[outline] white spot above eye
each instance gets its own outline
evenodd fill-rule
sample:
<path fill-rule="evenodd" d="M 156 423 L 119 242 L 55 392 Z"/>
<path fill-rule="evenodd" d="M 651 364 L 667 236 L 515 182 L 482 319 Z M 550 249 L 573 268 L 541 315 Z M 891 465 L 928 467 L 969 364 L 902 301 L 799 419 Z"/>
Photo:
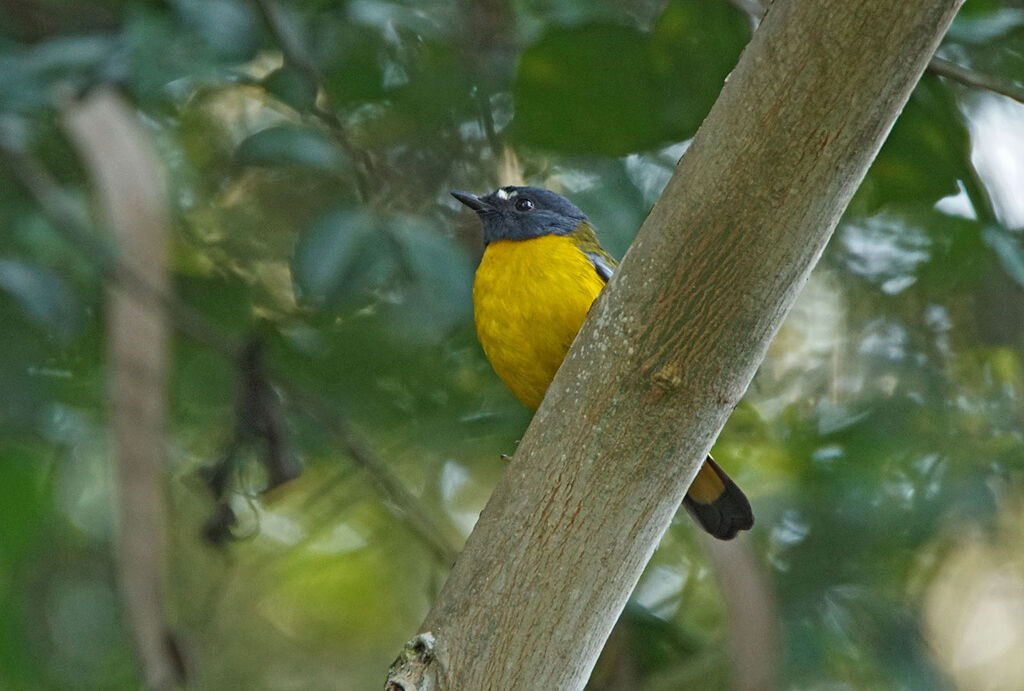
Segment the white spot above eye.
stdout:
<path fill-rule="evenodd" d="M 507 200 L 514 197 L 519 193 L 515 190 L 508 190 L 504 188 L 500 188 L 496 192 L 496 196 L 500 199 Z"/>

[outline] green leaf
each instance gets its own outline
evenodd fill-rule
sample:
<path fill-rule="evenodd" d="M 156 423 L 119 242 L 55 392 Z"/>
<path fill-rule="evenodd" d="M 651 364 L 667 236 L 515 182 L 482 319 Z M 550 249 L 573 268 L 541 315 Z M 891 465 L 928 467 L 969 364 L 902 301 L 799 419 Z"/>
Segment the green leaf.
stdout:
<path fill-rule="evenodd" d="M 237 161 L 244 165 L 263 166 L 285 164 L 297 164 L 332 173 L 340 173 L 347 169 L 345 156 L 325 135 L 316 130 L 291 126 L 275 126 L 253 134 L 241 142 L 236 153 Z"/>
<path fill-rule="evenodd" d="M 262 85 L 270 95 L 299 112 L 304 112 L 310 109 L 315 103 L 317 92 L 316 87 L 303 72 L 291 64 L 287 63 L 280 68 L 273 71 L 262 80 Z"/>
<path fill-rule="evenodd" d="M 966 292 L 978 283 L 985 275 L 991 262 L 990 254 L 983 243 L 978 221 L 950 216 L 931 209 L 909 212 L 905 216 L 907 223 L 926 232 L 931 239 L 930 258 L 917 269 L 921 288 L 936 300 L 943 296 Z"/>
<path fill-rule="evenodd" d="M 197 82 L 204 80 L 220 82 L 225 77 L 210 46 L 177 16 L 170 12 L 143 7 L 128 15 L 121 37 L 123 52 L 119 57 L 125 62 L 116 66 L 123 74 L 120 78 L 132 88 L 138 98 L 159 102 L 169 98 L 187 98 Z"/>
<path fill-rule="evenodd" d="M 450 126 L 453 120 L 477 116 L 478 110 L 471 100 L 472 86 L 458 52 L 450 45 L 428 43 L 417 47 L 414 59 L 401 70 L 395 69 L 391 72 L 402 72 L 393 78 L 398 84 L 387 89 L 387 97 L 393 104 L 386 127 L 378 133 L 382 140 L 414 140 L 419 147 L 422 140 L 432 140 L 440 129 Z"/>
<path fill-rule="evenodd" d="M 116 52 L 118 46 L 114 37 L 100 35 L 61 36 L 26 48 L 15 45 L 5 45 L 0 57 L 0 109 L 15 112 L 29 110 L 49 104 L 53 98 L 53 88 L 59 82 L 74 88 L 82 88 L 97 79 L 97 75 Z"/>
<path fill-rule="evenodd" d="M 19 301 L 27 314 L 41 326 L 52 331 L 64 340 L 69 339 L 77 330 L 79 322 L 79 306 L 74 294 L 68 288 L 61 279 L 40 267 L 13 260 L 0 260 L 0 289 L 6 292 Z"/>
<path fill-rule="evenodd" d="M 651 36 L 651 57 L 653 70 L 658 82 L 659 112 L 667 129 L 680 132 L 674 139 L 680 140 L 692 137 L 712 106 L 749 38 L 749 26 L 747 18 L 728 3 L 699 0 L 676 0 L 667 5 Z"/>
<path fill-rule="evenodd" d="M 0 565 L 11 568 L 11 560 L 16 557 L 35 539 L 48 497 L 46 491 L 46 478 L 48 470 L 48 462 L 53 458 L 53 451 L 44 447 L 22 443 L 13 443 L 5 448 L 3 461 L 0 465 L 0 505 L 4 506 L 5 521 L 0 522 Z"/>
<path fill-rule="evenodd" d="M 976 18 L 999 11 L 1004 3 L 1002 0 L 966 0 L 954 20 L 954 23 L 962 20 Z"/>
<path fill-rule="evenodd" d="M 594 222 L 601 245 L 616 258 L 621 258 L 633 240 L 650 208 L 631 180 L 622 159 L 587 158 L 574 162 L 574 168 L 592 178 L 585 186 L 580 186 L 568 196 Z"/>
<path fill-rule="evenodd" d="M 292 262 L 292 274 L 300 299 L 313 304 L 332 303 L 336 304 L 349 302 L 364 294 L 367 289 L 378 284 L 393 268 L 393 261 L 389 256 L 386 239 L 381 234 L 374 219 L 361 211 L 343 208 L 329 211 L 318 218 L 301 234 Z"/>
<path fill-rule="evenodd" d="M 384 85 L 383 61 L 385 46 L 382 36 L 370 27 L 348 24 L 337 26 L 320 27 L 324 54 L 320 59 L 324 78 L 324 88 L 331 101 L 339 106 L 352 105 L 379 100 L 388 95 Z M 330 33 L 332 29 L 337 33 Z"/>
<path fill-rule="evenodd" d="M 513 91 L 516 110 L 512 132 L 523 143 L 566 152 L 620 155 L 691 137 L 713 103 L 747 40 L 748 28 L 742 14 L 723 3 L 678 0 L 667 7 L 650 35 L 622 25 L 596 24 L 552 30 L 523 53 Z"/>
<path fill-rule="evenodd" d="M 970 176 L 965 164 L 969 159 L 969 136 L 948 87 L 935 77 L 925 77 L 919 83 L 865 178 L 858 201 L 869 212 L 888 202 L 922 202 L 931 204 L 958 191 L 957 181 Z"/>
<path fill-rule="evenodd" d="M 461 247 L 421 219 L 403 216 L 378 219 L 357 210 L 338 208 L 323 214 L 301 236 L 292 261 L 292 271 L 297 293 L 302 301 L 317 306 L 347 307 L 376 291 L 378 300 L 375 304 L 392 337 L 413 342 L 435 342 L 471 313 L 472 264 Z"/>
<path fill-rule="evenodd" d="M 214 273 L 208 276 L 202 275 L 192 275 L 183 272 L 176 275 L 174 279 L 174 289 L 177 297 L 223 329 L 239 333 L 250 331 L 253 327 L 253 299 L 251 293 L 251 287 L 234 274 L 225 276 Z M 234 256 L 239 257 L 241 253 L 236 250 Z"/>
<path fill-rule="evenodd" d="M 40 671 L 34 661 L 31 627 L 27 625 L 32 579 L 21 574 L 32 574 L 32 563 L 39 557 L 30 550 L 47 538 L 46 520 L 50 499 L 47 489 L 47 476 L 52 470 L 48 462 L 54 456 L 51 449 L 6 440 L 3 457 L 0 463 L 0 504 L 3 508 L 3 519 L 0 523 L 0 570 L 5 576 L 0 582 L 0 681 L 8 688 L 38 688 L 41 682 L 36 678 Z"/>
<path fill-rule="evenodd" d="M 204 0 L 200 3 L 189 0 L 175 0 L 174 5 L 183 18 L 197 31 L 215 55 L 226 61 L 239 62 L 252 59 L 259 48 L 260 32 L 260 23 L 247 4 L 238 0 Z"/>
<path fill-rule="evenodd" d="M 439 339 L 454 325 L 470 315 L 472 306 L 473 266 L 464 250 L 451 239 L 445 237 L 419 219 L 408 217 L 396 217 L 387 222 L 388 231 L 396 242 L 395 251 L 399 254 L 398 265 L 405 269 L 406 284 L 396 312 L 398 319 L 394 325 L 414 341 L 433 341 Z"/>
<path fill-rule="evenodd" d="M 651 147 L 663 140 L 670 134 L 662 128 L 659 116 L 659 99 L 651 67 L 647 36 L 634 29 L 619 25 L 593 24 L 587 26 L 552 30 L 522 54 L 513 92 L 516 110 L 512 126 L 514 135 L 521 143 L 561 151 L 616 155 Z"/>

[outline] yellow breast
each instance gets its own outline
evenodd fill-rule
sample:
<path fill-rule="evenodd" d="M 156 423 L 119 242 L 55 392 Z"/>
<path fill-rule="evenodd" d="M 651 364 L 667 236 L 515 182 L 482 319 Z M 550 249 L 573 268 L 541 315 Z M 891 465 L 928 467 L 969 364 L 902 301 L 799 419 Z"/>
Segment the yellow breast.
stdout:
<path fill-rule="evenodd" d="M 536 410 L 583 322 L 593 302 L 605 284 L 586 255 L 568 237 L 551 235 L 523 241 L 507 240 L 489 243 L 475 276 L 473 294 L 475 325 L 480 342 L 495 371 L 508 388 L 528 407 Z"/>

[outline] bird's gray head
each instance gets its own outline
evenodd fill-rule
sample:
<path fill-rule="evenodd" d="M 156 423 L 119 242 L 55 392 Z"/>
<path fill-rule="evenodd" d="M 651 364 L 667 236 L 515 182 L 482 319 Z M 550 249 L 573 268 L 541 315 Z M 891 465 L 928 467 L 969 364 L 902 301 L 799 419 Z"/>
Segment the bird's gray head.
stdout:
<path fill-rule="evenodd" d="M 586 217 L 577 207 L 560 195 L 545 189 L 534 187 L 505 186 L 483 197 L 453 190 L 452 196 L 476 212 L 482 221 L 485 242 L 489 243 L 501 240 L 524 240 L 549 235 L 571 235 Z"/>

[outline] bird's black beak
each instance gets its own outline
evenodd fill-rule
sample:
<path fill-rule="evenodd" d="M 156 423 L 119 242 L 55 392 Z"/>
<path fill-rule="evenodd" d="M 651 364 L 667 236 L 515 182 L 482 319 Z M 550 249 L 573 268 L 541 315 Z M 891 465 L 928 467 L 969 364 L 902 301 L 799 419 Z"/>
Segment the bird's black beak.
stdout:
<path fill-rule="evenodd" d="M 492 207 L 475 195 L 469 193 L 458 191 L 452 191 L 451 195 L 456 199 L 477 213 L 491 210 Z"/>

